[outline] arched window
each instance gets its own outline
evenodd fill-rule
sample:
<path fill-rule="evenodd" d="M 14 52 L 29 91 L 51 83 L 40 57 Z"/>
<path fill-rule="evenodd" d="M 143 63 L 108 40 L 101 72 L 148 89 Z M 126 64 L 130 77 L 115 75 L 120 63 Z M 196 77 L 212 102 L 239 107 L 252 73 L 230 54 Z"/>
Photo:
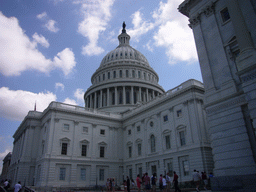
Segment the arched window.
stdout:
<path fill-rule="evenodd" d="M 150 138 L 151 149 L 151 153 L 155 152 L 155 136 L 153 135 L 151 135 Z"/>
<path fill-rule="evenodd" d="M 114 71 L 113 74 L 113 78 L 116 78 L 116 71 Z"/>
<path fill-rule="evenodd" d="M 126 93 L 126 104 L 130 104 L 130 92 L 128 90 Z"/>

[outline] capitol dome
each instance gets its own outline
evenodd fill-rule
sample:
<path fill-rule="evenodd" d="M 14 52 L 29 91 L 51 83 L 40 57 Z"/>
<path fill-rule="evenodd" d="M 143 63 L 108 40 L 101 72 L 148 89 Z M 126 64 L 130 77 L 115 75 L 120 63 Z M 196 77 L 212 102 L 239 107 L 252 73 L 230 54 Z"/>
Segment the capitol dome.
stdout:
<path fill-rule="evenodd" d="M 118 36 L 119 42 L 119 46 L 115 49 L 109 52 L 102 60 L 100 66 L 92 76 L 91 79 L 92 85 L 87 90 L 84 95 L 85 103 L 85 107 L 112 112 L 122 112 L 136 107 L 138 102 L 144 103 L 149 101 L 159 95 L 165 92 L 163 88 L 158 84 L 159 78 L 157 74 L 150 66 L 145 56 L 129 45 L 130 37 L 126 32 L 125 23 L 123 23 L 123 28 L 122 33 Z"/>

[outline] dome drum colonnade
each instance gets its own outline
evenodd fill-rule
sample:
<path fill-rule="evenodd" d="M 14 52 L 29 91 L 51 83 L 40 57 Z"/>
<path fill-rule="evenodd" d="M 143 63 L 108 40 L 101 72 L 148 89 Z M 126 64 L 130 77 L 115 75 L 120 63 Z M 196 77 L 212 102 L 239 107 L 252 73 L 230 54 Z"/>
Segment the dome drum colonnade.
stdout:
<path fill-rule="evenodd" d="M 131 107 L 135 107 L 137 102 L 146 102 L 165 92 L 163 88 L 158 83 L 159 78 L 157 74 L 150 66 L 145 56 L 133 48 L 129 44 L 130 36 L 126 32 L 124 24 L 122 32 L 118 37 L 119 41 L 119 46 L 115 49 L 107 54 L 103 59 L 100 66 L 93 75 L 91 79 L 92 85 L 86 92 L 84 96 L 85 102 L 85 107 L 91 108 L 104 109 L 106 110 L 111 108 L 111 112 L 116 107 L 113 111 L 120 112 Z"/>

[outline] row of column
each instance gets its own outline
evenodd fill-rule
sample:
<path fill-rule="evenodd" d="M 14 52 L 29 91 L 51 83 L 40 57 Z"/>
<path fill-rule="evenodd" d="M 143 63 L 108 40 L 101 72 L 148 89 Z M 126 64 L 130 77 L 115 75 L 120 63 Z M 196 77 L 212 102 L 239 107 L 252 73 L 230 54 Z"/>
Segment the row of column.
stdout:
<path fill-rule="evenodd" d="M 148 101 L 154 98 L 159 95 L 161 93 L 152 89 L 130 86 L 123 86 L 121 87 L 112 87 L 100 90 L 93 93 L 87 96 L 85 100 L 86 107 L 91 108 L 100 108 L 106 106 L 110 106 L 122 104 L 122 105 L 129 104 L 133 105 L 137 103 L 137 101 L 147 102 Z"/>

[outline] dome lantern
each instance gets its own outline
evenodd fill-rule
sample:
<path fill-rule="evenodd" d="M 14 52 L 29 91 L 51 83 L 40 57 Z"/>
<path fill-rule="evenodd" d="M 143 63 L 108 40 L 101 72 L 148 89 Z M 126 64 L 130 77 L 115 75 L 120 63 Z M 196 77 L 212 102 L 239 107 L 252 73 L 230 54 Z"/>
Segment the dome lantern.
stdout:
<path fill-rule="evenodd" d="M 122 32 L 118 37 L 119 41 L 119 46 L 129 46 L 129 43 L 130 37 L 126 32 L 126 28 L 125 30 L 126 25 L 124 21 L 123 23 L 123 27 Z"/>

